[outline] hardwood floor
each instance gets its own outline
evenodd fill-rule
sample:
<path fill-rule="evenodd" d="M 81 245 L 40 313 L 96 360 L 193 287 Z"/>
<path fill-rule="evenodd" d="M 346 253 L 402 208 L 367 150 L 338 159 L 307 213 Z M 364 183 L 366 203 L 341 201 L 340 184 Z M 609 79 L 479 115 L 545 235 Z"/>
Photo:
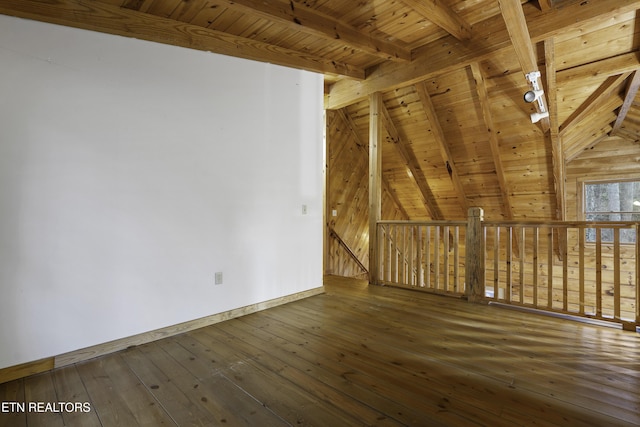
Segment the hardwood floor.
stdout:
<path fill-rule="evenodd" d="M 515 426 L 597 426 L 640 425 L 640 334 L 542 316 L 388 287 L 367 287 L 365 282 L 327 277 L 327 293 L 60 369 L 0 385 L 0 402 L 6 410 L 11 402 L 88 403 L 90 411 L 52 412 L 21 410 L 0 412 L 0 426 L 217 426 L 255 426 L 306 425 L 329 426 L 371 425 L 392 426 Z"/>

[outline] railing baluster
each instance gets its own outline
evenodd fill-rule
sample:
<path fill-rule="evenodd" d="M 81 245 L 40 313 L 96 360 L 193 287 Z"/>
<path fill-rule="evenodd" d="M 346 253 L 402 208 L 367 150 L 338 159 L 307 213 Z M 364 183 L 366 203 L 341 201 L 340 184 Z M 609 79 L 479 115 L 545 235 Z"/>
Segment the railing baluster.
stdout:
<path fill-rule="evenodd" d="M 384 282 L 385 264 L 384 266 L 385 259 L 384 250 L 385 246 L 386 234 L 386 228 L 384 225 L 380 225 L 377 227 L 378 233 L 378 243 L 379 247 L 377 252 L 378 260 L 377 264 L 378 266 L 378 273 L 377 277 Z"/>
<path fill-rule="evenodd" d="M 454 231 L 454 287 L 453 291 L 457 293 L 461 291 L 459 285 L 459 226 L 455 226 Z"/>
<path fill-rule="evenodd" d="M 596 228 L 596 293 L 596 316 L 600 318 L 602 315 L 602 272 L 601 249 L 601 228 Z"/>
<path fill-rule="evenodd" d="M 553 228 L 549 226 L 548 231 L 548 245 L 547 249 L 548 253 L 548 264 L 547 268 L 548 272 L 547 285 L 547 308 L 552 310 L 553 288 Z"/>
<path fill-rule="evenodd" d="M 440 269 L 440 243 L 439 245 L 440 239 L 440 226 L 435 226 L 434 232 L 434 289 L 438 290 L 440 287 L 440 279 L 439 275 Z"/>
<path fill-rule="evenodd" d="M 539 249 L 538 244 L 539 234 L 539 230 L 538 226 L 534 226 L 532 230 L 533 232 L 533 294 L 533 304 L 536 308 L 538 305 L 538 251 Z"/>
<path fill-rule="evenodd" d="M 640 326 L 640 267 L 638 264 L 638 260 L 640 260 L 640 224 L 636 224 L 635 227 L 635 287 L 636 291 L 635 308 L 635 320 L 636 326 Z"/>
<path fill-rule="evenodd" d="M 443 255 L 444 253 L 443 262 L 443 288 L 447 293 L 449 290 L 449 231 L 449 227 L 444 225 L 443 232 Z"/>
<path fill-rule="evenodd" d="M 559 243 L 561 247 L 560 251 L 562 255 L 563 267 L 563 310 L 568 312 L 568 255 L 567 246 L 568 236 L 566 226 L 559 229 Z"/>
<path fill-rule="evenodd" d="M 392 255 L 391 262 L 391 282 L 397 283 L 398 279 L 397 272 L 398 255 L 397 250 L 398 252 L 397 245 L 397 230 L 398 226 L 394 224 L 393 228 L 391 254 Z"/>
<path fill-rule="evenodd" d="M 525 227 L 520 227 L 520 233 L 519 262 L 520 272 L 519 276 L 520 286 L 520 298 L 519 300 L 522 305 L 524 302 L 524 296 L 525 270 Z"/>
<path fill-rule="evenodd" d="M 578 232 L 579 234 L 579 257 L 578 261 L 579 285 L 579 301 L 580 303 L 579 312 L 581 315 L 585 315 L 586 298 L 585 291 L 585 238 L 586 228 L 579 228 Z"/>
<path fill-rule="evenodd" d="M 494 233 L 494 299 L 499 300 L 499 270 L 500 248 L 500 227 L 496 225 Z"/>
<path fill-rule="evenodd" d="M 620 320 L 621 316 L 621 297 L 620 293 L 621 289 L 620 282 L 620 229 L 615 227 L 613 231 L 614 235 L 613 243 L 614 247 L 614 258 L 613 262 L 614 274 L 614 319 Z"/>
<path fill-rule="evenodd" d="M 513 230 L 511 226 L 507 226 L 507 232 L 506 261 L 507 265 L 506 278 L 506 284 L 507 288 L 505 294 L 506 303 L 510 303 L 512 299 L 512 257 L 513 235 Z"/>
<path fill-rule="evenodd" d="M 418 226 L 417 231 L 417 274 L 416 272 L 417 278 L 417 287 L 424 287 L 423 277 L 423 273 L 422 250 L 422 226 Z"/>

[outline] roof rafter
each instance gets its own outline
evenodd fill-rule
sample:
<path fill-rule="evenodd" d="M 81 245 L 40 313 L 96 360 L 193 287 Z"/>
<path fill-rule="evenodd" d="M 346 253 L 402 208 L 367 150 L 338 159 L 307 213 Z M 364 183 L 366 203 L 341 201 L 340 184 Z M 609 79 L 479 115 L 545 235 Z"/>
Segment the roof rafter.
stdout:
<path fill-rule="evenodd" d="M 152 41 L 178 46 L 271 63 L 322 73 L 331 73 L 359 79 L 364 79 L 364 71 L 343 63 L 338 63 L 330 60 L 250 39 L 234 36 L 221 32 L 148 14 L 141 13 L 125 8 L 90 0 L 58 0 L 54 2 L 43 0 L 0 0 L 0 13 L 78 28 Z"/>
<path fill-rule="evenodd" d="M 557 93 L 557 86 L 555 52 L 555 42 L 554 38 L 550 38 L 544 41 L 545 61 L 546 75 L 548 94 L 548 102 L 550 131 L 549 133 L 551 148 L 554 187 L 556 195 L 556 220 L 566 220 L 566 165 L 562 143 L 560 136 L 560 126 L 558 116 Z"/>
<path fill-rule="evenodd" d="M 469 207 L 468 201 L 466 197 L 462 183 L 457 172 L 457 169 L 446 141 L 444 133 L 440 125 L 435 108 L 426 87 L 425 82 L 414 85 L 426 115 L 432 128 L 432 133 L 435 139 L 450 176 L 457 196 L 460 202 L 464 218 L 467 214 Z"/>
<path fill-rule="evenodd" d="M 338 41 L 350 47 L 382 58 L 404 62 L 411 60 L 411 52 L 407 49 L 385 40 L 377 39 L 333 18 L 312 9 L 303 7 L 296 7 L 294 2 L 283 3 L 279 2 L 268 2 L 256 0 L 217 0 L 211 1 L 199 0 L 197 1 L 215 4 L 220 4 L 233 10 L 237 10 L 258 17 L 262 17 L 287 27 L 310 35 L 328 40 Z"/>
<path fill-rule="evenodd" d="M 440 1 L 434 0 L 401 0 L 402 2 L 411 7 L 422 16 L 445 30 L 459 40 L 467 40 L 471 39 L 471 25 L 468 23 L 452 10 Z"/>
<path fill-rule="evenodd" d="M 633 104 L 633 102 L 640 86 L 640 70 L 636 70 L 633 75 L 633 78 L 629 79 L 627 86 L 625 97 L 623 104 L 620 108 L 618 113 L 617 118 L 610 133 L 610 137 L 611 136 L 615 135 L 619 130 L 630 108 Z"/>
<path fill-rule="evenodd" d="M 381 118 L 385 129 L 392 141 L 397 151 L 411 174 L 412 179 L 419 190 L 423 203 L 428 214 L 433 220 L 439 220 L 443 219 L 442 213 L 435 202 L 435 198 L 420 167 L 417 159 L 414 154 L 400 135 L 383 102 L 381 109 Z"/>
<path fill-rule="evenodd" d="M 471 69 L 476 85 L 476 91 L 480 101 L 480 105 L 488 135 L 491 152 L 503 202 L 505 209 L 505 215 L 506 219 L 513 219 L 513 210 L 509 194 L 508 185 L 505 176 L 500 157 L 500 152 L 498 138 L 495 129 L 492 115 L 490 109 L 490 102 L 484 76 L 478 63 L 471 63 Z"/>

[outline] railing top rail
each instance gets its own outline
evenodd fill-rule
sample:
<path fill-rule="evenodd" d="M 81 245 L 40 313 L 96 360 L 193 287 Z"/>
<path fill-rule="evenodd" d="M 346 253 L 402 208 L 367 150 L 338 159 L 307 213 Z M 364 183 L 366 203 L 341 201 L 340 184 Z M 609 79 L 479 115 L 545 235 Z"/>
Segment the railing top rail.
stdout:
<path fill-rule="evenodd" d="M 521 221 L 515 220 L 511 221 L 505 220 L 500 221 L 483 221 L 482 226 L 504 226 L 541 227 L 562 227 L 585 228 L 631 228 L 640 225 L 640 222 L 632 221 L 619 221 L 611 222 L 589 221 L 573 221 L 569 222 L 565 221 Z"/>
<path fill-rule="evenodd" d="M 439 220 L 431 221 L 418 221 L 396 220 L 382 220 L 377 222 L 378 225 L 397 225 L 420 226 L 437 225 L 462 226 L 466 226 L 467 222 L 462 220 L 452 221 Z"/>

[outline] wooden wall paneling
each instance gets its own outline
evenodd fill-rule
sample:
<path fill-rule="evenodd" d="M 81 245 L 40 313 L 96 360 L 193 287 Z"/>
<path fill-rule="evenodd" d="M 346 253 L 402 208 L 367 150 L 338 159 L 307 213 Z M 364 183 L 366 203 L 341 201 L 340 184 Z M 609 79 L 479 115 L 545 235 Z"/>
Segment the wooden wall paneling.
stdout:
<path fill-rule="evenodd" d="M 366 267 L 368 263 L 367 247 L 363 248 L 361 242 L 363 233 L 366 229 L 367 201 L 367 157 L 366 148 L 360 146 L 346 120 L 344 113 L 337 111 L 327 111 L 327 141 L 330 172 L 328 190 L 328 212 L 327 227 L 336 234 L 329 239 L 328 255 L 331 273 L 349 276 L 356 276 L 362 273 L 361 265 Z M 337 211 L 337 217 L 332 216 L 333 209 Z M 356 254 L 357 259 L 352 259 L 352 254 Z"/>
<path fill-rule="evenodd" d="M 380 119 L 386 132 L 406 166 L 409 172 L 411 177 L 419 191 L 428 214 L 433 219 L 442 219 L 442 214 L 435 203 L 435 199 L 421 169 L 415 156 L 399 133 L 385 106 L 381 102 Z"/>
<path fill-rule="evenodd" d="M 634 40 L 638 40 L 638 29 L 636 23 L 636 11 L 629 11 L 611 17 L 611 19 L 595 24 L 591 24 L 574 31 L 563 31 L 557 35 L 557 56 L 561 59 L 556 67 L 560 70 L 564 70 L 585 64 L 592 64 L 605 59 L 612 58 L 628 53 Z"/>
<path fill-rule="evenodd" d="M 179 7 L 183 0 L 154 0 L 151 4 L 147 11 L 147 13 L 164 17 L 171 17 L 174 11 Z"/>
<path fill-rule="evenodd" d="M 458 197 L 463 218 L 468 209 L 468 201 L 457 170 L 455 163 L 448 147 L 446 138 L 439 123 L 437 114 L 430 96 L 424 83 L 420 83 L 415 85 L 416 90 L 420 98 L 424 112 L 429 121 L 433 136 L 440 150 L 441 157 L 445 163 L 446 168 L 451 178 L 457 197 Z M 456 218 L 453 214 L 450 219 Z"/>

